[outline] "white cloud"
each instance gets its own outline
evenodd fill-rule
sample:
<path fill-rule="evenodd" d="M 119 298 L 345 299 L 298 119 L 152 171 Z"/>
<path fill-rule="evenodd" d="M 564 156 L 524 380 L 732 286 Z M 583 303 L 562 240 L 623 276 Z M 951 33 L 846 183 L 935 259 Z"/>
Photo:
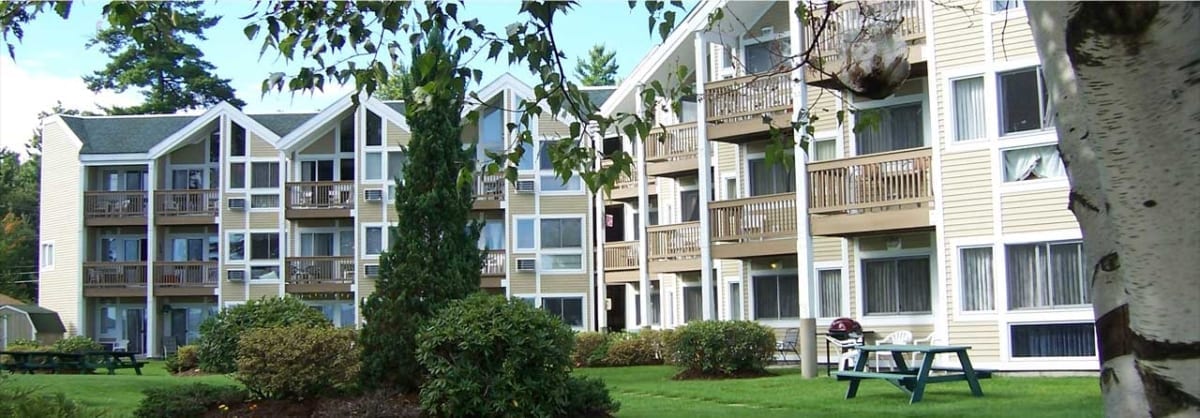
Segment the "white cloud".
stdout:
<path fill-rule="evenodd" d="M 128 106 L 137 104 L 141 101 L 139 93 L 129 91 L 120 94 L 110 91 L 94 93 L 87 89 L 82 79 L 75 77 L 61 77 L 39 71 L 43 66 L 35 60 L 24 60 L 14 63 L 7 55 L 0 57 L 0 145 L 11 150 L 24 150 L 24 146 L 39 123 L 37 116 L 39 112 L 50 110 L 60 100 L 65 107 L 83 110 L 96 110 L 96 106 Z"/>

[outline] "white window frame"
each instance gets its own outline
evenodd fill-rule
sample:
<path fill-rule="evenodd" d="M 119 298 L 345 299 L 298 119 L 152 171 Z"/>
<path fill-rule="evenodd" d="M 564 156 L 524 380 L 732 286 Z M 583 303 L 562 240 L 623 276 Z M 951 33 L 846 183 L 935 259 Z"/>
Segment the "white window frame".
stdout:
<path fill-rule="evenodd" d="M 388 223 L 361 223 L 361 239 L 359 243 L 361 249 L 356 249 L 356 252 L 360 254 L 362 257 L 374 260 L 378 259 L 382 253 L 388 248 L 389 244 Z M 367 232 L 368 228 L 380 228 L 380 254 L 371 254 L 367 253 Z"/>
<path fill-rule="evenodd" d="M 780 40 L 787 40 L 789 50 L 785 54 L 792 55 L 790 40 L 790 33 L 786 30 L 778 32 L 774 31 L 774 27 L 766 26 L 761 29 L 761 34 L 757 36 L 748 34 L 744 34 L 738 38 L 736 49 L 737 53 L 736 73 L 742 75 L 751 75 L 746 67 L 747 47 L 764 43 L 774 42 Z"/>
<path fill-rule="evenodd" d="M 744 287 L 742 292 L 747 292 L 745 298 L 747 305 L 743 308 L 746 315 L 743 317 L 748 320 L 753 320 L 774 328 L 786 328 L 794 326 L 795 319 L 781 319 L 773 318 L 765 319 L 757 317 L 756 304 L 756 296 L 754 290 L 756 272 L 762 275 L 777 275 L 794 274 L 798 276 L 799 272 L 798 266 L 788 265 L 782 265 L 777 269 L 755 269 L 752 263 L 748 265 L 744 268 L 746 279 L 742 281 Z"/>
<path fill-rule="evenodd" d="M 743 282 L 740 278 L 726 280 L 724 288 L 726 296 L 725 297 L 725 315 L 724 319 L 730 320 L 734 320 L 733 315 L 732 302 L 736 299 L 732 297 L 731 289 L 734 284 L 738 285 L 741 298 L 736 298 L 739 302 L 740 309 L 739 316 L 736 320 L 746 320 L 750 317 L 746 312 L 745 301 L 746 303 L 746 289 Z"/>
<path fill-rule="evenodd" d="M 813 301 L 814 311 L 818 320 L 824 322 L 841 317 L 845 317 L 849 315 L 849 303 L 850 301 L 848 268 L 840 261 L 835 261 L 831 262 L 813 262 L 813 275 L 815 292 L 813 292 Z M 819 273 L 822 271 L 828 271 L 833 270 L 839 271 L 839 310 L 837 316 L 831 317 L 826 317 L 820 316 L 821 309 Z"/>
<path fill-rule="evenodd" d="M 741 162 L 743 167 L 744 178 L 739 187 L 743 193 L 742 198 L 758 197 L 760 196 L 752 196 L 752 191 L 750 181 L 752 177 L 750 162 L 753 160 L 763 159 L 765 164 L 766 152 L 749 152 L 744 154 L 744 158 Z M 788 149 L 784 151 L 787 153 L 789 158 L 794 158 L 793 149 Z M 791 167 L 794 178 L 795 164 Z M 768 164 L 768 168 L 774 166 Z M 793 188 L 798 187 L 794 183 Z M 794 191 L 784 193 L 796 193 Z M 679 212 L 681 217 L 682 210 Z"/>
<path fill-rule="evenodd" d="M 55 264 L 55 240 L 48 240 L 46 241 L 42 241 L 39 247 L 39 271 L 48 272 L 54 270 Z"/>
<path fill-rule="evenodd" d="M 293 235 L 294 239 L 293 244 L 290 248 L 294 248 L 293 254 L 297 256 L 302 256 L 303 240 L 305 234 L 333 234 L 332 247 L 336 254 L 329 257 L 352 257 L 356 254 L 341 254 L 341 243 L 342 245 L 341 234 L 344 232 L 353 232 L 353 227 L 347 226 L 335 227 L 298 227 Z"/>
<path fill-rule="evenodd" d="M 934 127 L 929 126 L 928 116 L 930 111 L 928 82 L 919 82 L 909 79 L 905 83 L 912 82 L 920 86 L 921 92 L 900 96 L 893 95 L 883 99 L 873 100 L 854 100 L 855 95 L 849 95 L 848 100 L 860 111 L 908 105 L 920 102 L 922 109 L 922 147 L 931 147 Z M 849 135 L 844 138 L 848 146 L 840 148 L 838 152 L 843 152 L 844 148 L 849 148 L 848 154 L 838 158 L 845 158 L 862 155 L 857 148 L 857 133 L 852 129 L 847 129 Z M 855 115 L 848 112 L 845 123 L 852 127 L 857 123 Z"/>
<path fill-rule="evenodd" d="M 211 178 L 211 169 L 216 167 L 212 164 L 175 164 L 171 163 L 166 166 L 166 177 L 165 182 L 170 183 L 169 187 L 165 187 L 162 189 L 171 190 L 202 190 L 215 189 L 214 184 L 218 181 Z M 197 170 L 201 172 L 201 187 L 198 189 L 180 189 L 174 187 L 174 171 L 178 170 Z"/>
<path fill-rule="evenodd" d="M 994 1 L 987 1 L 987 8 L 989 12 L 994 15 L 999 14 L 1004 14 L 1005 12 L 1012 13 L 1016 16 L 1024 16 L 1024 0 L 1014 0 L 1016 4 L 1006 9 L 996 9 Z"/>
<path fill-rule="evenodd" d="M 1088 323 L 1095 324 L 1094 317 L 1081 319 L 1070 317 L 1047 319 L 1043 318 L 1036 320 L 1011 320 L 1002 324 L 1000 331 L 1001 352 L 1003 361 L 1024 368 L 1039 370 L 1094 370 L 1097 364 L 1100 348 L 1100 340 L 1095 342 L 1096 355 L 1088 357 L 1014 357 L 1012 351 L 1012 326 L 1071 324 Z M 1099 339 L 1099 330 L 1096 330 L 1096 335 Z"/>
<path fill-rule="evenodd" d="M 974 148 L 989 143 L 992 138 L 992 125 L 997 125 L 995 129 L 998 133 L 998 116 L 993 118 L 991 114 L 998 109 L 998 97 L 995 93 L 994 73 L 982 72 L 968 72 L 961 75 L 950 76 L 946 78 L 945 89 L 947 99 L 946 114 L 946 143 L 948 148 Z M 957 118 L 954 86 L 956 82 L 980 77 L 983 81 L 984 103 L 984 133 L 982 137 L 963 140 L 957 140 Z"/>
<path fill-rule="evenodd" d="M 557 182 L 561 180 L 553 169 L 541 169 L 541 151 L 543 143 L 550 143 L 560 140 L 548 137 L 542 137 L 535 140 L 535 144 L 534 167 L 533 172 L 537 182 L 537 189 L 538 193 L 544 196 L 573 196 L 585 194 L 586 188 L 582 179 L 577 172 L 572 174 L 571 179 L 564 186 L 569 185 L 571 181 L 577 181 L 579 186 L 577 189 L 555 190 L 547 190 L 543 189 L 544 178 L 550 178 Z"/>
<path fill-rule="evenodd" d="M 257 157 L 245 160 L 246 167 L 246 189 L 245 190 L 247 202 L 246 210 L 249 212 L 270 213 L 279 213 L 286 206 L 285 199 L 283 192 L 286 188 L 287 178 L 285 170 L 287 164 L 284 163 L 281 158 Z M 253 187 L 253 165 L 257 163 L 274 163 L 278 164 L 277 170 L 278 170 L 279 183 L 277 187 Z M 274 207 L 265 207 L 255 208 L 253 205 L 253 198 L 257 195 L 273 195 L 277 196 L 278 202 L 278 206 Z"/>
<path fill-rule="evenodd" d="M 1054 125 L 1044 126 L 1040 129 L 1034 129 L 1006 134 L 1001 131 L 1001 114 L 1003 110 L 1001 100 L 1001 75 L 1034 69 L 1037 74 L 1038 97 L 1040 101 L 1044 93 L 1049 101 L 1049 93 L 1043 90 L 1049 88 L 1044 81 L 1044 65 L 1036 61 L 1031 64 L 1027 61 L 1018 61 L 995 69 L 991 72 L 993 95 L 988 98 L 985 85 L 985 97 L 993 102 L 995 119 L 987 121 L 994 124 L 993 128 L 997 139 L 1003 142 L 1009 142 L 1013 139 L 1018 139 L 1028 137 L 1042 137 L 1048 134 L 1056 136 L 1056 130 Z M 1044 110 L 1040 108 L 1041 103 L 1039 103 L 1039 113 Z M 1045 115 L 1039 114 L 1040 119 Z"/>
<path fill-rule="evenodd" d="M 403 153 L 406 165 L 408 161 L 408 150 L 404 147 L 390 147 L 382 153 L 382 170 L 383 181 L 386 185 L 384 189 L 388 203 L 395 203 L 396 182 L 394 177 L 387 176 L 393 170 L 390 166 L 390 153 Z M 407 182 L 402 176 L 401 183 Z M 403 176 L 403 171 L 400 175 Z"/>
<path fill-rule="evenodd" d="M 577 298 L 581 300 L 581 311 L 582 325 L 578 326 L 567 325 L 576 331 L 585 331 L 589 323 L 589 297 L 584 293 L 542 293 L 535 298 L 536 303 L 535 306 L 540 309 L 544 309 L 544 299 L 549 298 Z M 524 298 L 533 298 L 533 295 L 525 295 Z M 516 294 L 514 297 L 518 297 Z"/>
<path fill-rule="evenodd" d="M 234 264 L 241 265 L 246 264 L 249 260 L 249 256 L 248 252 L 249 248 L 249 233 L 245 230 L 226 230 L 224 233 L 224 248 L 222 252 L 222 257 L 226 265 L 227 264 Z M 238 234 L 242 235 L 243 242 L 242 251 L 242 259 L 238 260 L 232 259 L 231 254 L 232 247 L 231 242 L 232 235 L 238 235 Z"/>
<path fill-rule="evenodd" d="M 345 179 L 341 179 L 341 161 L 345 156 L 336 153 L 334 154 L 302 154 L 297 157 L 293 166 L 294 178 L 298 181 L 303 181 L 304 171 L 303 164 L 309 162 L 318 163 L 321 161 L 333 161 L 333 180 L 329 181 L 350 181 Z M 335 147 L 339 145 L 335 143 Z"/>
<path fill-rule="evenodd" d="M 538 271 L 547 274 L 560 274 L 581 273 L 586 270 L 588 263 L 585 252 L 587 238 L 586 231 L 587 227 L 585 215 L 543 215 L 538 217 L 535 223 L 535 239 L 538 255 Z M 562 248 L 546 249 L 542 246 L 541 237 L 541 224 L 543 220 L 558 220 L 560 219 L 576 219 L 580 221 L 580 247 L 576 248 Z M 541 261 L 543 255 L 579 255 L 581 261 L 579 269 L 552 269 L 547 266 L 539 264 L 546 264 Z"/>
<path fill-rule="evenodd" d="M 809 148 L 806 152 L 809 163 L 818 162 L 831 161 L 837 159 L 844 158 L 844 148 L 837 131 L 828 130 L 814 133 L 809 144 Z M 831 160 L 813 160 L 813 152 L 814 151 L 816 142 L 824 142 L 827 141 L 831 141 L 834 143 L 835 155 Z"/>
<path fill-rule="evenodd" d="M 512 232 L 513 242 L 511 246 L 514 253 L 533 253 L 537 251 L 539 247 L 540 238 L 539 233 L 540 227 L 540 223 L 537 215 L 516 215 L 512 217 L 513 221 L 513 234 Z M 533 247 L 520 247 L 520 221 L 529 221 L 533 223 Z"/>
<path fill-rule="evenodd" d="M 937 256 L 933 248 L 914 248 L 880 251 L 865 251 L 860 249 L 856 240 L 853 261 L 856 267 L 854 300 L 855 304 L 854 315 L 867 326 L 921 325 L 934 323 L 935 314 L 939 309 L 939 305 L 945 301 L 938 301 L 938 289 L 941 284 L 941 275 L 939 274 Z M 862 267 L 864 262 L 874 259 L 903 258 L 914 258 L 923 256 L 929 258 L 930 268 L 931 291 L 930 298 L 930 313 L 899 314 L 873 314 L 868 317 L 865 313 L 864 276 Z"/>
<path fill-rule="evenodd" d="M 276 229 L 251 229 L 246 232 L 246 237 L 245 246 L 246 252 L 245 256 L 247 264 L 254 265 L 277 265 L 286 258 L 284 250 L 284 242 L 286 238 L 282 232 Z M 274 234 L 277 236 L 278 250 L 278 258 L 253 260 L 252 258 L 253 250 L 253 234 Z"/>
<path fill-rule="evenodd" d="M 974 237 L 949 240 L 948 246 L 953 252 L 953 256 L 947 258 L 951 274 L 953 286 L 951 297 L 954 302 L 953 314 L 955 320 L 966 321 L 994 321 L 1004 308 L 999 298 L 1003 295 L 999 288 L 1007 285 L 1000 275 L 1005 272 L 1000 266 L 1004 261 L 1001 255 L 1003 251 L 1003 244 L 999 243 L 993 237 Z M 986 248 L 992 249 L 992 263 L 991 270 L 993 277 L 992 289 L 993 309 L 985 311 L 964 311 L 962 300 L 962 282 L 961 271 L 962 265 L 961 250 L 971 248 Z"/>
<path fill-rule="evenodd" d="M 223 185 L 227 193 L 245 193 L 249 188 L 249 176 L 250 164 L 248 160 L 243 157 L 230 157 L 237 159 L 222 163 L 223 168 L 225 171 Z M 243 164 L 243 174 L 242 172 L 243 183 L 242 187 L 238 187 L 236 188 L 232 186 L 232 164 Z"/>

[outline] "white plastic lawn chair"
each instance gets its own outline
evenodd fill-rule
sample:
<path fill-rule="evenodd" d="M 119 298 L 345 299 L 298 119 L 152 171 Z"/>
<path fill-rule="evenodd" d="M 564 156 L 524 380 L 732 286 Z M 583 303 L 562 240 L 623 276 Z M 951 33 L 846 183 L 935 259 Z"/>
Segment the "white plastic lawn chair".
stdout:
<path fill-rule="evenodd" d="M 838 357 L 838 371 L 844 371 L 846 366 L 848 360 L 853 368 L 862 352 L 858 348 L 859 344 L 857 340 L 853 339 L 841 340 L 829 336 L 825 336 L 826 340 L 838 349 L 841 354 Z M 831 352 L 826 355 L 832 359 L 833 355 Z"/>
<path fill-rule="evenodd" d="M 896 331 L 888 335 L 884 338 L 876 341 L 876 345 L 908 345 L 913 343 L 913 336 L 910 330 L 901 330 L 900 331 Z M 880 365 L 881 357 L 887 357 L 892 359 L 892 366 L 889 368 L 894 370 L 895 366 L 895 360 L 892 356 L 891 352 L 883 352 L 875 351 L 875 368 L 877 373 L 880 369 Z"/>

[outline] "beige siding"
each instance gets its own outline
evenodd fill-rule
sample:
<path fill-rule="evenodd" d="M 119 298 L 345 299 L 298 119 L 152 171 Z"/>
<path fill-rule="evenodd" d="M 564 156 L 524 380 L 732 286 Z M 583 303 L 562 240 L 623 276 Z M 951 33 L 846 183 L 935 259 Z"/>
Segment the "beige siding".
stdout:
<path fill-rule="evenodd" d="M 515 215 L 523 215 L 534 214 L 535 204 L 533 194 L 521 194 L 513 193 L 513 189 L 510 189 L 507 202 L 509 213 Z"/>
<path fill-rule="evenodd" d="M 747 32 L 748 37 L 758 36 L 764 28 L 771 27 L 775 34 L 782 34 L 788 32 L 789 27 L 789 19 L 792 14 L 788 7 L 788 2 L 777 2 L 766 11 L 761 18 L 753 24 Z"/>
<path fill-rule="evenodd" d="M 553 138 L 564 138 L 570 136 L 569 126 L 555 117 L 546 109 L 538 119 L 538 132 L 542 137 Z"/>
<path fill-rule="evenodd" d="M 383 202 L 369 202 L 364 199 L 364 193 L 361 191 L 370 188 L 378 188 L 382 187 L 386 197 L 386 186 L 375 184 L 369 185 L 360 185 L 356 205 L 356 217 L 359 223 L 375 223 L 384 222 L 384 206 L 393 206 L 393 203 Z"/>
<path fill-rule="evenodd" d="M 1004 234 L 1035 232 L 1068 229 L 1075 229 L 1079 227 L 1073 214 L 1067 209 L 1068 191 L 1064 188 L 1051 189 L 1016 193 L 1006 193 L 1001 196 L 1001 206 L 1002 226 Z"/>
<path fill-rule="evenodd" d="M 585 293 L 588 289 L 588 279 L 586 274 L 572 275 L 553 275 L 543 274 L 541 277 L 541 293 Z"/>
<path fill-rule="evenodd" d="M 271 212 L 251 212 L 249 215 L 249 229 L 279 229 L 279 214 Z"/>
<path fill-rule="evenodd" d="M 530 273 L 514 273 L 511 274 L 510 281 L 511 294 L 532 294 L 536 292 L 535 286 L 536 284 L 534 275 Z"/>
<path fill-rule="evenodd" d="M 376 279 L 360 276 L 358 279 L 358 296 L 359 300 L 366 298 L 373 294 L 376 288 Z M 367 264 L 364 259 L 363 265 Z"/>
<path fill-rule="evenodd" d="M 250 284 L 250 300 L 256 300 L 264 298 L 274 298 L 279 296 L 280 285 L 276 284 Z"/>
<path fill-rule="evenodd" d="M 588 204 L 587 196 L 545 196 L 541 197 L 540 206 L 542 214 L 582 214 L 587 212 Z"/>
<path fill-rule="evenodd" d="M 991 155 L 989 150 L 942 154 L 942 183 L 944 226 L 947 238 L 987 235 L 992 235 L 992 208 Z"/>
<path fill-rule="evenodd" d="M 849 298 L 849 305 L 846 312 L 856 315 L 858 311 L 857 303 L 859 299 L 857 289 L 857 284 L 860 280 L 857 268 L 859 264 L 857 260 L 857 245 L 849 245 L 847 248 L 847 256 L 849 261 L 847 266 L 847 274 Z"/>
<path fill-rule="evenodd" d="M 184 146 L 175 151 L 170 154 L 170 159 L 172 164 L 202 164 L 207 162 L 206 156 L 207 152 L 206 143 L 202 140 L 200 143 L 192 144 Z"/>
<path fill-rule="evenodd" d="M 837 129 L 838 125 L 836 114 L 838 104 L 838 100 L 834 93 L 834 91 L 810 86 L 808 90 L 808 96 L 810 101 L 809 106 L 813 114 L 818 119 L 813 124 L 815 132 L 819 132 Z"/>
<path fill-rule="evenodd" d="M 51 122 L 44 127 L 41 184 L 42 191 L 40 210 L 40 241 L 44 243 L 54 241 L 54 267 L 52 271 L 44 271 L 39 274 L 38 305 L 58 312 L 70 335 L 84 332 L 81 326 L 81 299 L 80 266 L 85 257 L 80 252 L 82 205 L 80 166 L 78 159 L 78 149 L 67 136 L 66 126 L 57 122 Z"/>
<path fill-rule="evenodd" d="M 411 137 L 410 133 L 400 128 L 399 125 L 389 121 L 387 124 L 387 142 L 388 146 L 407 146 Z"/>
<path fill-rule="evenodd" d="M 938 69 L 945 69 L 965 65 L 981 64 L 984 60 L 982 17 L 982 12 L 978 11 L 983 6 L 979 1 L 963 0 L 954 0 L 941 5 L 933 5 L 935 49 Z M 976 12 L 964 13 L 963 8 Z"/>
<path fill-rule="evenodd" d="M 252 132 L 248 132 L 250 139 L 250 157 L 278 157 L 279 155 L 278 151 L 270 144 L 268 142 Z M 247 174 L 249 174 L 249 168 L 248 166 Z"/>
<path fill-rule="evenodd" d="M 987 362 L 995 363 L 1000 361 L 1000 341 L 997 324 L 995 320 L 967 322 L 962 320 L 949 322 L 949 344 L 960 345 L 967 345 L 971 347 L 971 360 L 976 364 Z"/>
<path fill-rule="evenodd" d="M 722 177 L 729 176 L 737 177 L 737 145 L 733 144 L 718 142 L 710 142 L 710 144 L 715 144 L 717 156 L 715 162 L 718 168 L 718 178 L 713 181 L 722 181 L 721 187 L 724 187 Z"/>
<path fill-rule="evenodd" d="M 245 301 L 245 289 L 248 285 L 244 283 L 232 282 L 226 281 L 227 274 L 223 272 L 222 277 L 222 285 L 221 294 L 224 302 Z M 228 266 L 225 270 L 226 272 L 232 269 L 244 269 L 244 266 Z"/>
<path fill-rule="evenodd" d="M 995 20 L 992 24 L 993 50 L 994 60 L 998 62 L 1032 59 L 1037 59 L 1036 47 L 1033 41 L 1031 28 L 1026 15 L 1023 11 L 1011 12 L 995 14 Z"/>
<path fill-rule="evenodd" d="M 334 135 L 334 130 L 331 129 L 330 131 L 322 135 L 302 151 L 299 153 L 302 155 L 323 155 L 336 153 Z"/>
<path fill-rule="evenodd" d="M 834 262 L 842 260 L 842 239 L 829 237 L 813 237 L 813 258 L 815 262 Z"/>

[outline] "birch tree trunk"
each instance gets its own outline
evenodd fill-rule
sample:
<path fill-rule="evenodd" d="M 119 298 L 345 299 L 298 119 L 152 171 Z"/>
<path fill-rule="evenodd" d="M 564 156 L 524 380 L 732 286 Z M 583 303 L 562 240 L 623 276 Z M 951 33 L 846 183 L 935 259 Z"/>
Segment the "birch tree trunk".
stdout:
<path fill-rule="evenodd" d="M 1100 381 L 1107 417 L 1163 417 L 1200 416 L 1200 85 L 1200 3 L 1147 3 L 1027 2 L 1026 7 L 1056 114 L 1059 148 L 1071 180 L 1070 207 L 1081 225 L 1091 284 L 1101 365 Z"/>

